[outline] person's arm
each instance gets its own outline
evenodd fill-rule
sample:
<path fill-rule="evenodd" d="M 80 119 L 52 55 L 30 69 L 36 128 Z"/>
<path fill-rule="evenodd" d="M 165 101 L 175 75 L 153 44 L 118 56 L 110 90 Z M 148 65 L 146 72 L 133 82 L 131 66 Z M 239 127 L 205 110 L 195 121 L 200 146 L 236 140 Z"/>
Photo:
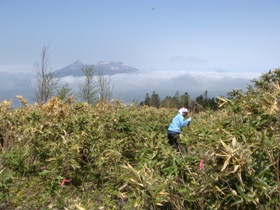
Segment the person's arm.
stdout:
<path fill-rule="evenodd" d="M 186 119 L 184 122 L 184 126 L 188 126 L 189 124 L 192 120 L 191 116 L 190 118 Z"/>
<path fill-rule="evenodd" d="M 179 120 L 180 124 L 181 127 L 186 126 L 188 126 L 189 122 L 191 122 L 192 118 L 191 120 L 191 117 L 185 120 L 184 121 L 184 117 L 182 115 Z"/>

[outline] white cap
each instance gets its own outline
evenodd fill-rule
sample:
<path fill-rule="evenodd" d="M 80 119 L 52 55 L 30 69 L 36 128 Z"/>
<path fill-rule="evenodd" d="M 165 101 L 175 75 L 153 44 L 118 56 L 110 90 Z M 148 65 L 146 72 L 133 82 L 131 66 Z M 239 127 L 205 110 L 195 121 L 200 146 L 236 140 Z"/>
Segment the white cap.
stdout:
<path fill-rule="evenodd" d="M 179 113 L 182 114 L 183 112 L 187 112 L 188 114 L 188 109 L 183 107 L 184 108 L 180 108 L 179 111 Z"/>

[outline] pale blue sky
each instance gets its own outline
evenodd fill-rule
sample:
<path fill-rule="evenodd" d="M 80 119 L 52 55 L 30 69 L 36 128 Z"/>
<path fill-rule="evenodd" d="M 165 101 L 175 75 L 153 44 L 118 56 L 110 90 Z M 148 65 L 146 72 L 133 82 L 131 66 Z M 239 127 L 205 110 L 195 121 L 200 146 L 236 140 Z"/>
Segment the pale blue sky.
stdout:
<path fill-rule="evenodd" d="M 263 72 L 280 67 L 280 0 L 74 0 L 0 0 L 0 72 L 34 71 L 34 64 L 40 60 L 40 54 L 44 44 L 48 47 L 50 66 L 55 70 L 66 66 L 78 60 L 87 64 L 94 64 L 100 61 L 121 61 L 141 70 L 180 71 L 259 72 Z"/>

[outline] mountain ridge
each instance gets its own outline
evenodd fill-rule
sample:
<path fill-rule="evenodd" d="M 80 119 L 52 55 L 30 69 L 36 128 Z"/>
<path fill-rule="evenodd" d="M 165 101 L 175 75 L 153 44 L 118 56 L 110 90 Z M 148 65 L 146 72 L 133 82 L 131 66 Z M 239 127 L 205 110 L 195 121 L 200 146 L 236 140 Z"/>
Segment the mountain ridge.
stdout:
<path fill-rule="evenodd" d="M 99 61 L 96 65 L 92 65 L 96 73 L 100 73 L 99 72 L 103 75 L 113 75 L 123 73 L 132 73 L 139 72 L 140 70 L 136 68 L 119 61 Z M 73 63 L 68 65 L 63 68 L 54 71 L 55 76 L 60 78 L 61 77 L 70 76 L 81 77 L 85 75 L 82 71 L 84 68 L 91 65 L 85 64 L 81 62 L 79 61 L 81 60 L 77 60 Z"/>

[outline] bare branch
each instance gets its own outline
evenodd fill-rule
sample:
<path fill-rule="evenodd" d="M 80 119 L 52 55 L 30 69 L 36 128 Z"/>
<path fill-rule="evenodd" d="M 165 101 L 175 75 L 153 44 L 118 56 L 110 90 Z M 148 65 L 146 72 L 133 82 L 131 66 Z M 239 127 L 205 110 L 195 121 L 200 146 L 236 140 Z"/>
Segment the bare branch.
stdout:
<path fill-rule="evenodd" d="M 47 48 L 45 45 L 42 50 L 40 63 L 37 63 L 35 69 L 36 77 L 36 81 L 34 85 L 32 87 L 34 94 L 34 101 L 40 104 L 46 103 L 50 98 L 54 96 L 56 88 L 58 84 L 58 80 L 55 76 L 51 68 L 49 68 L 49 56 L 47 52 Z"/>

